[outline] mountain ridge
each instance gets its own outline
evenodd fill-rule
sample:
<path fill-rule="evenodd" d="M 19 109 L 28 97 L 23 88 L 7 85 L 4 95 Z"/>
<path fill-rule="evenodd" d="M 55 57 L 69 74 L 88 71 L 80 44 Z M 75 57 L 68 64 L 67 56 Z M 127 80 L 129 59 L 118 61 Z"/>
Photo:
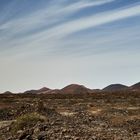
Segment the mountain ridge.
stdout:
<path fill-rule="evenodd" d="M 79 94 L 86 93 L 102 92 L 105 91 L 120 91 L 124 90 L 135 91 L 140 91 L 140 82 L 137 83 L 130 86 L 125 85 L 121 84 L 112 84 L 107 86 L 102 89 L 92 89 L 88 88 L 83 85 L 77 84 L 70 84 L 64 87 L 65 88 L 57 89 L 51 89 L 47 87 L 43 87 L 39 89 L 34 89 L 28 90 L 24 92 L 21 93 L 24 94 L 54 94 L 58 93 L 67 94 L 75 94 L 79 93 L 77 94 L 81 93 Z M 13 94 L 13 92 L 7 91 L 3 93 L 0 94 Z"/>

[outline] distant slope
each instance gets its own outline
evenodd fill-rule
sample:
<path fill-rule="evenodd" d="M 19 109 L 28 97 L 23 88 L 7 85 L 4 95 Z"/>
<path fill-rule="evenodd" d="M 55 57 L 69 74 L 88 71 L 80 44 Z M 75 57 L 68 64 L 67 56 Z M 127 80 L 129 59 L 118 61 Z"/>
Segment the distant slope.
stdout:
<path fill-rule="evenodd" d="M 38 94 L 46 92 L 50 90 L 49 88 L 45 87 L 42 88 L 38 90 L 28 90 L 23 93 L 27 94 Z"/>
<path fill-rule="evenodd" d="M 130 87 L 130 89 L 135 90 L 140 90 L 140 82 L 139 82 L 135 84 Z"/>
<path fill-rule="evenodd" d="M 112 84 L 108 86 L 102 89 L 102 90 L 106 91 L 110 91 L 123 90 L 128 89 L 128 86 L 120 84 Z"/>
<path fill-rule="evenodd" d="M 73 84 L 69 85 L 65 87 L 62 89 L 61 88 L 61 93 L 63 93 L 68 94 L 66 93 L 71 94 L 77 94 L 88 93 L 92 92 L 92 90 L 88 88 L 84 87 L 86 86 L 76 84 Z"/>
<path fill-rule="evenodd" d="M 59 94 L 60 92 L 60 90 L 58 89 L 52 89 L 42 92 L 38 93 L 40 94 Z"/>
<path fill-rule="evenodd" d="M 12 92 L 8 91 L 5 92 L 1 94 L 9 95 L 14 94 Z"/>

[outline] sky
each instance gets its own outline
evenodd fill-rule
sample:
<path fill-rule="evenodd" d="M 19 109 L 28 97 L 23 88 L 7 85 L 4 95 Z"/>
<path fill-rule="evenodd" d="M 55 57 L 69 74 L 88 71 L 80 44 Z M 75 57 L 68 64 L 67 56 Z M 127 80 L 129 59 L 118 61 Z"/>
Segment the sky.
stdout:
<path fill-rule="evenodd" d="M 0 0 L 0 92 L 8 91 L 17 92 L 21 92 L 30 89 L 37 89 L 43 87 L 56 88 L 60 88 L 73 83 L 81 84 L 93 89 L 102 88 L 113 83 L 120 83 L 128 85 L 131 85 L 140 81 L 140 0 Z"/>

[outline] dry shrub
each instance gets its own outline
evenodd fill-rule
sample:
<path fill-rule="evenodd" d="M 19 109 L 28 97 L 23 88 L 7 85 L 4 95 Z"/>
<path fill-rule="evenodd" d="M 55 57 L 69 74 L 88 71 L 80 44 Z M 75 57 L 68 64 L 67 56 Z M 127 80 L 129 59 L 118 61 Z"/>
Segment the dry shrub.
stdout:
<path fill-rule="evenodd" d="M 27 128 L 30 128 L 36 125 L 37 122 L 44 122 L 45 120 L 45 118 L 39 114 L 35 113 L 27 113 L 29 114 L 25 114 L 17 118 L 15 122 L 13 123 L 12 128 L 12 132 L 17 132 L 19 130 L 23 130 Z"/>

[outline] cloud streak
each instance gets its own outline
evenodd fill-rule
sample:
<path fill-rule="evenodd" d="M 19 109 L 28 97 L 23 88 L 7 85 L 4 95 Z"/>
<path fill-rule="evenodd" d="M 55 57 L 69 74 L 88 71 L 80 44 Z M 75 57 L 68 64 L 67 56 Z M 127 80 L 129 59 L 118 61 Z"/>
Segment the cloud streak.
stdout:
<path fill-rule="evenodd" d="M 89 0 L 87 1 L 83 0 L 72 3 L 64 5 L 63 1 L 57 2 L 59 1 L 54 1 L 42 9 L 35 11 L 37 12 L 32 12 L 22 17 L 18 17 L 4 23 L 0 26 L 0 30 L 6 35 L 4 36 L 3 37 L 0 33 L 1 38 L 0 39 L 2 45 L 11 46 L 10 49 L 13 45 L 15 47 L 16 45 L 20 46 L 20 44 L 24 44 L 24 46 L 29 46 L 35 42 L 40 40 L 39 37 L 44 38 L 40 36 L 46 35 L 46 39 L 48 38 L 48 35 L 45 34 L 50 34 L 50 35 L 54 32 L 52 31 L 59 28 L 59 27 L 64 25 L 64 29 L 68 21 L 65 21 L 65 17 L 67 18 L 74 13 L 75 13 L 81 10 L 89 7 L 93 7 L 102 5 L 113 2 L 115 0 L 107 0 L 93 1 Z M 12 3 L 9 4 L 9 7 L 11 4 L 13 9 L 15 4 L 16 5 L 15 1 L 12 5 Z M 72 20 L 71 18 L 70 22 L 70 24 Z M 42 29 L 44 30 L 39 30 Z M 32 41 L 35 40 L 37 41 Z M 7 41 L 8 39 L 8 43 Z"/>
<path fill-rule="evenodd" d="M 31 42 L 30 46 L 35 46 L 36 42 L 37 43 L 39 44 L 45 40 L 44 45 L 46 41 L 53 49 L 54 45 L 56 48 L 58 45 L 57 39 L 58 40 L 65 38 L 67 41 L 67 36 L 76 32 L 77 32 L 98 26 L 109 23 L 119 20 L 129 18 L 131 17 L 140 15 L 140 5 L 136 6 L 121 8 L 122 9 L 111 10 L 111 11 L 98 14 L 93 15 L 91 16 L 78 19 L 76 19 L 72 21 L 61 24 L 52 28 L 46 30 L 34 35 L 32 35 L 30 39 L 35 41 L 34 42 L 34 44 L 31 40 L 32 44 Z M 50 42 L 54 42 L 54 40 L 56 40 L 56 44 Z M 60 41 L 59 43 L 61 44 Z"/>
<path fill-rule="evenodd" d="M 27 42 L 32 40 L 41 41 L 45 39 L 56 38 L 61 38 L 65 37 L 70 34 L 89 28 L 98 26 L 112 22 L 123 19 L 135 16 L 140 15 L 140 5 L 135 5 L 131 7 L 126 7 L 118 9 L 113 10 L 106 12 L 82 18 L 64 22 L 61 23 L 61 18 L 59 19 L 59 17 L 60 17 L 64 14 L 68 16 L 71 12 L 77 11 L 78 9 L 82 9 L 86 7 L 91 6 L 101 5 L 107 3 L 112 2 L 112 0 L 105 1 L 103 0 L 102 1 L 90 2 L 92 1 L 84 2 L 86 1 L 77 2 L 68 6 L 62 8 L 62 5 L 57 7 L 57 8 L 61 8 L 59 10 L 55 10 L 58 12 L 53 12 L 54 7 L 56 8 L 56 6 L 50 8 L 49 10 L 44 9 L 28 16 L 22 19 L 18 19 L 7 23 L 3 25 L 0 29 L 7 30 L 7 36 L 11 37 L 14 35 L 23 34 L 27 32 L 31 31 L 41 26 L 46 26 L 52 24 L 53 19 L 53 15 L 55 15 L 54 20 L 54 24 L 56 21 L 56 17 L 58 16 L 58 20 L 59 20 L 61 24 L 59 26 L 59 24 L 49 28 L 42 31 L 36 32 L 30 36 L 28 38 L 28 35 L 24 36 L 21 37 L 25 38 L 27 37 Z M 42 14 L 45 12 L 47 14 Z M 52 18 L 51 22 L 49 20 Z"/>
<path fill-rule="evenodd" d="M 29 14 L 24 17 L 15 19 L 2 24 L 0 27 L 0 29 L 8 29 L 8 30 L 12 28 L 13 30 L 11 31 L 14 31 L 14 29 L 18 29 L 18 30 L 19 33 L 23 31 L 25 32 L 26 31 L 30 29 L 31 30 L 39 26 L 40 25 L 41 27 L 43 23 L 45 25 L 49 24 L 53 24 L 52 23 L 62 19 L 62 18 L 67 16 L 78 11 L 88 7 L 95 6 L 97 6 L 112 2 L 115 0 L 101 0 L 99 1 L 80 1 L 73 3 L 69 5 L 63 5 L 63 3 L 56 2 L 56 4 L 52 3 L 48 6 L 47 6 L 41 10 L 39 10 L 36 12 Z M 20 31 L 19 29 L 20 27 L 21 29 Z M 58 20 L 55 19 L 57 18 Z"/>
<path fill-rule="evenodd" d="M 54 28 L 44 32 L 45 33 L 41 33 L 40 38 L 42 38 L 46 34 L 50 35 L 47 37 L 53 37 L 58 36 L 59 38 L 64 37 L 69 34 L 77 32 L 81 30 L 84 30 L 88 28 L 99 26 L 103 24 L 109 23 L 112 22 L 123 19 L 128 18 L 133 16 L 137 16 L 140 15 L 140 5 L 136 6 L 134 6 L 129 8 L 117 10 L 107 12 L 100 14 L 95 15 L 83 18 L 66 23 L 63 24 Z"/>

